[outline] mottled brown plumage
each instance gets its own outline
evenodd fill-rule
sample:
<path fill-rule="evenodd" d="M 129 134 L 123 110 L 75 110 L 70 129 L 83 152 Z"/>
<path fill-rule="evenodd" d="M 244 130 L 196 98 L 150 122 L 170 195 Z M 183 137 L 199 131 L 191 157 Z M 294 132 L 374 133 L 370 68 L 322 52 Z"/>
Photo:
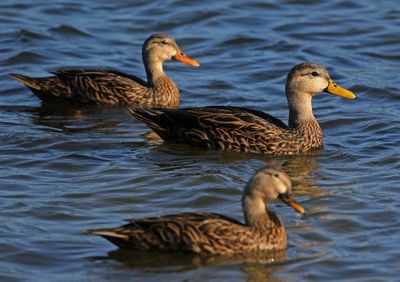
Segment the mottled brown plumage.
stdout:
<path fill-rule="evenodd" d="M 312 112 L 312 98 L 316 93 L 326 92 L 350 99 L 355 99 L 355 94 L 335 84 L 324 67 L 316 64 L 304 63 L 295 66 L 289 73 L 286 84 L 286 94 L 289 106 L 289 122 L 288 126 L 278 119 L 263 112 L 245 108 L 228 106 L 216 106 L 180 109 L 165 109 L 159 108 L 153 109 L 139 108 L 130 108 L 130 113 L 137 119 L 145 123 L 166 141 L 185 143 L 201 147 L 239 152 L 257 153 L 273 155 L 288 155 L 307 152 L 312 149 L 321 147 L 323 138 L 322 131 Z"/>
<path fill-rule="evenodd" d="M 266 167 L 258 171 L 250 180 L 246 186 L 242 198 L 242 204 L 244 212 L 245 224 L 226 216 L 214 213 L 185 213 L 140 219 L 130 219 L 128 224 L 116 228 L 87 230 L 83 233 L 102 236 L 121 248 L 154 251 L 175 251 L 210 254 L 228 254 L 278 250 L 285 249 L 287 244 L 286 234 L 284 226 L 277 215 L 266 209 L 266 203 L 278 198 L 303 215 L 304 210 L 294 199 L 291 195 L 291 181 L 285 172 L 279 169 Z"/>
<path fill-rule="evenodd" d="M 179 90 L 171 78 L 166 75 L 163 70 L 163 62 L 172 59 L 194 66 L 199 66 L 198 62 L 183 54 L 179 47 L 173 38 L 169 36 L 161 34 L 153 34 L 144 42 L 142 50 L 142 55 L 147 75 L 147 82 L 135 76 L 111 70 L 61 68 L 52 70 L 54 76 L 38 78 L 29 77 L 18 74 L 10 74 L 11 77 L 27 86 L 37 96 L 44 101 L 53 102 L 65 102 L 85 104 L 130 105 L 140 105 L 166 107 L 175 107 L 179 105 Z"/>

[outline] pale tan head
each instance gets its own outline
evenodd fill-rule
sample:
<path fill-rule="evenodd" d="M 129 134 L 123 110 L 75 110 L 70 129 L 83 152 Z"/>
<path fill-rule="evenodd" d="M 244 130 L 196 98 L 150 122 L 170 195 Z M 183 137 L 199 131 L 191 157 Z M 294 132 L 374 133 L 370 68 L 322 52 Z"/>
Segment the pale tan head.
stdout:
<path fill-rule="evenodd" d="M 276 199 L 280 199 L 299 213 L 304 214 L 304 208 L 299 205 L 291 195 L 292 191 L 292 183 L 288 175 L 282 170 L 278 168 L 269 167 L 265 167 L 257 171 L 255 175 L 250 179 L 245 188 L 243 199 L 244 202 L 247 198 L 252 201 L 253 206 L 261 203 L 265 206 L 263 207 L 264 211 L 266 202 L 275 201 Z M 260 209 L 261 207 L 257 208 Z"/>
<path fill-rule="evenodd" d="M 348 90 L 343 88 L 333 82 L 326 68 L 321 65 L 312 63 L 301 63 L 292 68 L 287 76 L 287 80 L 286 84 L 287 94 L 292 95 L 298 93 L 307 94 L 313 96 L 318 93 L 325 92 L 333 94 L 339 96 L 343 98 L 352 99 L 356 98 L 355 94 Z"/>
<path fill-rule="evenodd" d="M 144 62 L 162 63 L 168 60 L 176 60 L 192 66 L 198 67 L 199 63 L 195 60 L 185 55 L 181 50 L 174 39 L 170 36 L 162 34 L 152 34 L 144 43 L 142 49 L 142 54 Z"/>
<path fill-rule="evenodd" d="M 320 65 L 312 63 L 301 63 L 292 68 L 287 76 L 286 87 L 286 94 L 289 106 L 289 125 L 292 129 L 305 122 L 315 119 L 312 110 L 312 97 L 318 93 L 325 92 L 349 99 L 355 99 L 356 97 L 354 93 L 337 85 L 331 78 L 326 68 Z"/>

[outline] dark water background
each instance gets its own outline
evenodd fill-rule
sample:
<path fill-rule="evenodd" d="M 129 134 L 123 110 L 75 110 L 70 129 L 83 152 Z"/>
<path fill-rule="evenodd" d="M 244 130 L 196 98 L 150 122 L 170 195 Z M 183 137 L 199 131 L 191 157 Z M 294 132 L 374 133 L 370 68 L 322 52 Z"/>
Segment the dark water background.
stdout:
<path fill-rule="evenodd" d="M 0 281 L 121 281 L 125 280 L 184 281 L 321 281 L 325 280 L 394 281 L 399 279 L 400 183 L 399 129 L 400 115 L 400 5 L 397 1 L 206 1 L 15 1 L 1 0 L 0 8 Z M 74 116 L 75 108 L 44 105 L 23 86 L 9 78 L 8 73 L 15 72 L 37 76 L 46 75 L 45 69 L 60 66 L 89 66 L 110 67 L 144 77 L 140 51 L 142 42 L 154 31 L 173 35 L 186 53 L 200 61 L 201 69 L 195 69 L 170 61 L 164 67 L 181 89 L 182 106 L 198 106 L 216 104 L 245 106 L 266 111 L 286 121 L 287 109 L 284 87 L 285 75 L 294 64 L 304 61 L 313 61 L 327 66 L 336 82 L 356 92 L 359 99 L 352 101 L 322 94 L 314 99 L 314 112 L 325 132 L 324 150 L 303 156 L 271 158 L 259 156 L 194 150 L 185 146 L 166 145 L 149 139 L 147 128 L 129 117 L 123 108 L 85 108 L 81 118 Z M 272 204 L 271 208 L 278 212 L 288 228 L 289 244 L 285 259 L 274 263 L 254 258 L 219 258 L 205 259 L 192 256 L 121 252 L 101 238 L 81 235 L 81 229 L 120 225 L 127 218 L 188 211 L 214 211 L 242 219 L 240 197 L 243 185 L 256 170 L 266 164 L 281 165 L 293 178 L 296 196 L 309 213 L 303 218 L 280 204 Z"/>

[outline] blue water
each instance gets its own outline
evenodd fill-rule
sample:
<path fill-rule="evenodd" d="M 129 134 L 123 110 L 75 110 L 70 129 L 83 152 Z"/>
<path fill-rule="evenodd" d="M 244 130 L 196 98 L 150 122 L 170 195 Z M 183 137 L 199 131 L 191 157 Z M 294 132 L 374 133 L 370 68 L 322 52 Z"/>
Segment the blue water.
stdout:
<path fill-rule="evenodd" d="M 127 280 L 246 281 L 397 281 L 400 274 L 398 236 L 400 229 L 400 206 L 398 202 L 400 183 L 399 125 L 400 7 L 397 1 L 219 1 L 13 1 L 3 0 L 0 4 L 0 198 L 0 281 L 122 281 Z M 9 77 L 7 73 L 14 72 L 35 76 L 47 75 L 46 69 L 61 66 L 84 66 L 113 68 L 145 78 L 140 54 L 142 42 L 155 31 L 172 35 L 187 54 L 201 62 L 198 70 L 175 62 L 166 62 L 165 70 L 181 88 L 181 106 L 225 105 L 245 106 L 265 111 L 287 122 L 287 106 L 284 91 L 285 76 L 291 67 L 300 62 L 311 61 L 326 66 L 337 83 L 357 93 L 358 100 L 345 100 L 329 95 L 319 95 L 314 100 L 314 113 L 324 130 L 324 148 L 316 153 L 291 157 L 269 157 L 198 150 L 185 146 L 164 144 L 143 125 L 131 118 L 123 108 L 83 108 L 81 117 L 76 116 L 76 107 L 44 105 L 26 88 Z M 188 211 L 210 211 L 226 214 L 241 220 L 240 196 L 243 187 L 254 171 L 267 164 L 279 165 L 293 178 L 295 195 L 308 212 L 303 218 L 279 203 L 269 205 L 282 217 L 288 231 L 289 245 L 284 259 L 276 262 L 238 258 L 203 258 L 178 254 L 131 253 L 120 250 L 101 238 L 79 234 L 82 229 L 121 225 L 124 219 Z"/>

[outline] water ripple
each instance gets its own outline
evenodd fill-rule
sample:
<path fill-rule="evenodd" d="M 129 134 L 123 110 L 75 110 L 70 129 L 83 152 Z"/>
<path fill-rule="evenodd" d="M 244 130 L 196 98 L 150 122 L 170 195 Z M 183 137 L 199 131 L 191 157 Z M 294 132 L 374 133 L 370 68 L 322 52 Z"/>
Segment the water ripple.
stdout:
<path fill-rule="evenodd" d="M 5 280 L 107 280 L 143 279 L 152 280 L 280 280 L 315 281 L 328 280 L 396 280 L 399 255 L 395 233 L 400 229 L 397 201 L 400 163 L 398 145 L 400 134 L 399 122 L 400 78 L 396 76 L 400 59 L 398 29 L 400 21 L 398 4 L 394 1 L 264 1 L 201 2 L 197 1 L 85 1 L 24 1 L 20 3 L 6 0 L 0 3 L 0 66 L 0 123 L 0 186 L 1 250 L 0 279 Z M 165 69 L 181 89 L 182 106 L 201 106 L 215 104 L 244 106 L 266 111 L 286 121 L 288 113 L 284 87 L 286 74 L 293 65 L 302 61 L 312 61 L 326 65 L 335 81 L 357 93 L 358 99 L 352 102 L 329 95 L 320 95 L 314 98 L 314 112 L 324 131 L 324 148 L 302 156 L 272 158 L 261 156 L 197 150 L 184 145 L 164 144 L 145 127 L 128 116 L 125 109 L 56 106 L 43 104 L 23 86 L 9 77 L 8 73 L 15 72 L 35 76 L 48 75 L 45 69 L 61 66 L 83 66 L 113 68 L 145 77 L 141 56 L 141 43 L 153 32 L 163 32 L 173 35 L 186 53 L 200 61 L 202 68 L 194 69 L 175 62 L 166 62 Z M 305 217 L 298 216 L 283 204 L 271 203 L 268 207 L 279 213 L 288 229 L 289 246 L 282 260 L 271 263 L 271 259 L 247 258 L 200 258 L 176 254 L 160 255 L 119 251 L 102 239 L 79 234 L 82 229 L 120 225 L 128 218 L 186 211 L 212 211 L 243 219 L 240 201 L 241 192 L 246 182 L 255 171 L 266 164 L 282 166 L 293 180 L 294 193 L 307 212 Z"/>

